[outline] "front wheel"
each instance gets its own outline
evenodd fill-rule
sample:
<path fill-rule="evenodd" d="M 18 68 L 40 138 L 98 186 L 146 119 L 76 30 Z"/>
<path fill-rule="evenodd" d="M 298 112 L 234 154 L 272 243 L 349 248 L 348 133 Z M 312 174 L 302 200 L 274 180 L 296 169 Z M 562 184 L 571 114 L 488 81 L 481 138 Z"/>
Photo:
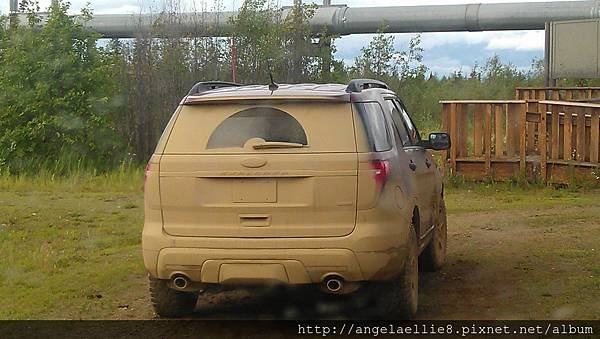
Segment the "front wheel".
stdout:
<path fill-rule="evenodd" d="M 433 232 L 432 239 L 420 256 L 420 260 L 421 268 L 426 271 L 437 271 L 446 263 L 447 239 L 447 221 L 445 203 L 442 198 L 439 209 L 437 224 Z"/>

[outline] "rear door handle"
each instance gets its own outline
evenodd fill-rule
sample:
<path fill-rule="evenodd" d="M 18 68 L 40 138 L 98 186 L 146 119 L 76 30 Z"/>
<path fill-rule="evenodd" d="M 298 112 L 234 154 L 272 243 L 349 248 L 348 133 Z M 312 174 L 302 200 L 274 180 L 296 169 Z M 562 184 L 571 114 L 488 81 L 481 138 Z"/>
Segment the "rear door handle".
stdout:
<path fill-rule="evenodd" d="M 269 215 L 255 214 L 241 214 L 240 216 L 239 214 L 240 222 L 241 227 L 242 226 L 253 227 L 265 227 L 270 226 L 271 222 L 271 216 Z"/>
<path fill-rule="evenodd" d="M 413 171 L 415 171 L 417 167 L 412 161 L 409 163 L 409 168 Z"/>

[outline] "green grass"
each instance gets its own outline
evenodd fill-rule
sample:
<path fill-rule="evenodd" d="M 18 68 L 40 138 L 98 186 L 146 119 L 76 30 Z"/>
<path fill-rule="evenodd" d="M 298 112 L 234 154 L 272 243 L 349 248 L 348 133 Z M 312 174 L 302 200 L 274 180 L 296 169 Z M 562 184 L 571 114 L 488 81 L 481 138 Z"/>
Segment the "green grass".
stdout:
<path fill-rule="evenodd" d="M 107 296 L 121 294 L 131 287 L 131 276 L 138 278 L 145 275 L 141 259 L 140 238 L 143 220 L 143 175 L 140 169 L 127 172 L 119 172 L 98 176 L 72 176 L 67 178 L 50 176 L 5 178 L 0 179 L 0 292 L 0 319 L 65 318 L 84 317 L 89 309 L 118 301 Z"/>
<path fill-rule="evenodd" d="M 56 175 L 48 170 L 39 171 L 35 176 L 30 174 L 14 175 L 0 175 L 0 191 L 7 191 L 34 192 L 47 192 L 51 191 L 64 192 L 97 192 L 101 193 L 114 192 L 121 192 L 125 193 L 138 192 L 143 188 L 143 167 L 123 166 L 120 169 L 99 174 L 92 170 L 83 169 L 73 171 L 67 176 L 62 176 Z"/>
<path fill-rule="evenodd" d="M 140 240 L 143 223 L 143 169 L 134 169 L 98 175 L 82 173 L 63 178 L 44 173 L 36 177 L 0 177 L 0 302 L 0 319 L 49 319 L 147 318 L 152 316 L 148 303 Z M 593 247 L 600 235 L 598 216 L 600 212 L 600 191 L 561 190 L 534 186 L 525 188 L 502 184 L 465 184 L 458 187 L 449 186 L 446 193 L 452 243 L 451 259 L 504 269 L 499 260 L 513 260 L 518 279 L 531 279 L 525 286 L 515 285 L 515 290 L 528 294 L 520 297 L 533 305 L 522 304 L 521 308 L 534 307 L 539 314 L 552 317 L 552 310 L 575 301 L 582 290 L 597 291 L 600 284 L 599 246 Z M 600 310 L 590 298 L 587 310 L 576 314 L 581 317 L 600 316 Z M 457 300 L 465 297 L 464 292 L 458 290 L 464 283 L 456 279 L 456 286 L 444 282 L 445 290 L 457 288 Z M 429 310 L 425 294 L 424 312 L 439 309 L 439 299 L 433 296 Z M 537 305 L 539 294 L 551 294 L 556 297 L 543 299 L 547 306 Z M 496 244 L 493 239 L 500 233 L 512 240 Z M 457 271 L 457 279 L 469 279 L 471 275 Z M 560 268 L 560 274 L 552 272 L 554 266 Z M 520 232 L 513 240 L 511 232 Z M 598 293 L 587 292 L 596 297 Z"/>
<path fill-rule="evenodd" d="M 598 190 L 587 190 L 559 189 L 550 187 L 532 186 L 524 187 L 501 183 L 493 184 L 466 183 L 455 187 L 448 185 L 445 192 L 451 197 L 447 202 L 448 212 L 453 213 L 478 212 L 500 210 L 519 210 L 542 209 L 557 207 L 577 206 L 581 207 L 593 205 L 598 205 Z"/>

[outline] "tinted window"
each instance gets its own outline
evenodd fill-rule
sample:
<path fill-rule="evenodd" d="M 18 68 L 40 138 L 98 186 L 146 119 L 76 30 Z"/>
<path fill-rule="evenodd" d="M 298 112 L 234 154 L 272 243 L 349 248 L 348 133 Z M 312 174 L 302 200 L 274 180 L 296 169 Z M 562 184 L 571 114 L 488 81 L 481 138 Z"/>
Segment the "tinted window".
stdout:
<path fill-rule="evenodd" d="M 411 145 L 411 140 L 409 134 L 405 125 L 403 121 L 401 110 L 394 102 L 394 101 L 387 98 L 386 103 L 391 111 L 394 127 L 401 141 L 403 146 L 407 146 Z"/>
<path fill-rule="evenodd" d="M 367 103 L 357 103 L 356 106 L 362 121 L 365 127 L 370 149 L 373 151 L 383 151 L 390 150 L 391 146 L 385 120 L 381 106 L 376 102 L 369 102 Z"/>
<path fill-rule="evenodd" d="M 279 109 L 268 107 L 255 107 L 246 109 L 232 115 L 223 121 L 214 131 L 208 140 L 207 149 L 235 147 L 243 147 L 246 142 L 252 138 L 261 138 L 267 141 L 271 141 L 297 143 L 307 145 L 307 138 L 304 130 L 300 124 L 293 116 Z"/>
<path fill-rule="evenodd" d="M 399 108 L 401 112 L 402 117 L 405 123 L 410 137 L 413 145 L 417 145 L 420 143 L 421 139 L 418 131 L 416 127 L 413 123 L 405 107 L 402 103 L 397 100 L 393 100 Z"/>

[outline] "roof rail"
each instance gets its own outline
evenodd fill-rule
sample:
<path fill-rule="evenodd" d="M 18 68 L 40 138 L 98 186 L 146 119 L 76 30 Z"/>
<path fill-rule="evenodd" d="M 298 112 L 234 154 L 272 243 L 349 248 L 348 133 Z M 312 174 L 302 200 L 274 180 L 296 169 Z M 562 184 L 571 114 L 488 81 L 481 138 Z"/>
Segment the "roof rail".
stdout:
<path fill-rule="evenodd" d="M 233 83 L 234 82 L 214 81 L 207 81 L 203 82 L 199 82 L 197 83 L 192 87 L 188 93 L 188 95 L 192 95 L 199 94 L 206 91 L 215 89 L 219 88 L 230 87 L 236 87 L 241 86 L 241 84 Z"/>
<path fill-rule="evenodd" d="M 354 79 L 349 82 L 345 92 L 351 93 L 354 92 L 360 92 L 363 90 L 371 88 L 375 88 L 390 89 L 385 83 L 378 80 L 370 79 Z"/>

